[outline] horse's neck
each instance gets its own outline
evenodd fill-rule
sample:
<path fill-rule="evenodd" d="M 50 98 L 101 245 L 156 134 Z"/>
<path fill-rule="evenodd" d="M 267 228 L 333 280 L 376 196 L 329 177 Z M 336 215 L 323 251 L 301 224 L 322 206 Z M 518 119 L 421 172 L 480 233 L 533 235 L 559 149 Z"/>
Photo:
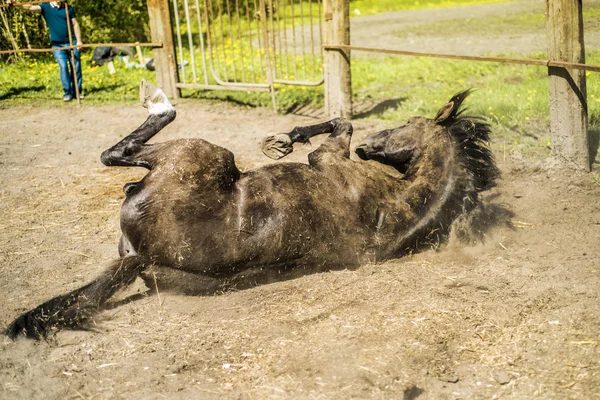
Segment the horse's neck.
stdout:
<path fill-rule="evenodd" d="M 461 175 L 461 170 L 458 157 L 454 150 L 453 146 L 449 139 L 439 140 L 431 140 L 435 145 L 430 145 L 423 150 L 419 159 L 414 166 L 415 170 L 409 177 L 411 184 L 405 192 L 407 199 L 412 199 L 413 203 L 411 205 L 414 210 L 423 210 L 418 217 L 425 218 L 427 213 L 433 213 L 441 211 L 440 207 L 449 199 L 455 196 L 458 188 L 457 183 L 464 179 Z"/>
<path fill-rule="evenodd" d="M 409 178 L 412 183 L 403 191 L 403 197 L 413 213 L 408 229 L 401 234 L 395 241 L 393 252 L 405 253 L 419 247 L 425 243 L 434 244 L 443 241 L 449 232 L 452 222 L 460 215 L 463 207 L 462 203 L 468 187 L 467 174 L 461 169 L 459 157 L 449 143 L 447 148 L 433 148 L 425 149 L 420 159 L 414 166 L 415 170 Z"/>

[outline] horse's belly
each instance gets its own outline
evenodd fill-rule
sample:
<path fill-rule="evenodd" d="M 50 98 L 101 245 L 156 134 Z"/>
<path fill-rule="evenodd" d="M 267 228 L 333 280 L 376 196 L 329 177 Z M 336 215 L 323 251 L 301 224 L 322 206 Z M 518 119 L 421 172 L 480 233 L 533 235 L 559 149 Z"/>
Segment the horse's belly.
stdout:
<path fill-rule="evenodd" d="M 142 193 L 129 196 L 121 208 L 121 228 L 123 236 L 123 248 L 128 249 L 162 264 L 193 270 L 211 269 L 213 265 L 231 261 L 231 254 L 237 248 L 235 225 L 228 210 L 227 202 L 205 201 L 186 195 L 178 194 L 151 196 Z"/>

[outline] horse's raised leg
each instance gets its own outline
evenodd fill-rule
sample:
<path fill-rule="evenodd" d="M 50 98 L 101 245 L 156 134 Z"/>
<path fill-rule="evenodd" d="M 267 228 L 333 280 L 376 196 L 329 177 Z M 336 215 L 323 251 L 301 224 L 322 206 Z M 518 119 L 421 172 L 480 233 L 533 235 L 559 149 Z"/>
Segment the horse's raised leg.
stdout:
<path fill-rule="evenodd" d="M 336 125 L 333 131 L 318 148 L 308 155 L 308 160 L 310 165 L 315 168 L 322 170 L 338 165 L 342 163 L 350 158 L 350 143 L 353 131 L 353 128 L 349 121 L 341 119 Z"/>
<path fill-rule="evenodd" d="M 264 154 L 273 159 L 279 159 L 284 157 L 293 151 L 293 144 L 297 142 L 302 143 L 308 143 L 311 137 L 322 134 L 332 133 L 341 127 L 344 131 L 349 127 L 351 135 L 351 126 L 349 122 L 341 118 L 336 118 L 329 121 L 313 125 L 300 127 L 296 127 L 290 132 L 269 136 L 263 139 L 261 147 Z"/>
<path fill-rule="evenodd" d="M 101 160 L 104 165 L 111 166 L 138 166 L 152 169 L 154 162 L 154 158 L 151 151 L 147 151 L 153 146 L 144 144 L 167 125 L 174 120 L 176 116 L 176 112 L 166 96 L 162 91 L 146 81 L 142 80 L 140 86 L 140 99 L 143 106 L 148 109 L 149 115 L 145 122 L 139 127 L 115 145 L 102 153 Z"/>

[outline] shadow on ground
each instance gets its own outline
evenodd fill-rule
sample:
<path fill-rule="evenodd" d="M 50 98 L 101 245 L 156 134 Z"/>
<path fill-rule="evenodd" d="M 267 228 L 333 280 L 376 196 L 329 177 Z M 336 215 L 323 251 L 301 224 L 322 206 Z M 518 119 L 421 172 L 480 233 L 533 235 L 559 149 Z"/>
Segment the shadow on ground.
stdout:
<path fill-rule="evenodd" d="M 12 97 L 17 97 L 29 92 L 33 92 L 45 90 L 45 86 L 41 85 L 37 85 L 35 86 L 25 86 L 14 88 L 12 87 L 8 89 L 5 93 L 1 94 L 0 95 L 0 100 L 4 100 L 8 99 Z"/>

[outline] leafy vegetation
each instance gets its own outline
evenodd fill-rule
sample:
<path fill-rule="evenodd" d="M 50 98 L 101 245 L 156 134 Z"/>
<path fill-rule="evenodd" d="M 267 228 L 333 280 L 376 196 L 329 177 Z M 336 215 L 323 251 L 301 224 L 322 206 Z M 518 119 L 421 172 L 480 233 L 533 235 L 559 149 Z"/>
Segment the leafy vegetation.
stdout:
<path fill-rule="evenodd" d="M 82 32 L 82 38 L 85 43 L 142 42 L 147 41 L 150 34 L 148 24 L 148 12 L 145 0 L 106 0 L 102 1 L 80 0 L 73 4 Z M 49 44 L 49 36 L 43 20 L 40 14 L 28 12 L 13 7 L 11 8 L 0 8 L 0 12 L 7 23 L 0 25 L 0 49 L 12 49 L 11 36 L 20 48 L 47 48 Z"/>

